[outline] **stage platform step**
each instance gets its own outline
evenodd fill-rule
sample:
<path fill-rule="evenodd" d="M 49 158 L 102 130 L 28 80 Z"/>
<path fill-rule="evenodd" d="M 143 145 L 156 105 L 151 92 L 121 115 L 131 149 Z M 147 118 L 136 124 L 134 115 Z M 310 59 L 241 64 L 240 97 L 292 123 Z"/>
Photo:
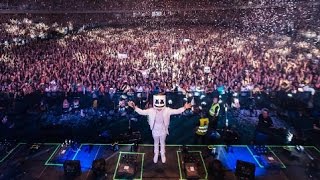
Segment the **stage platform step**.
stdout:
<path fill-rule="evenodd" d="M 132 144 L 118 144 L 118 150 L 109 144 L 80 144 L 74 147 L 66 147 L 58 143 L 31 144 L 21 143 L 17 143 L 2 153 L 0 164 L 0 179 L 42 179 L 46 180 L 55 179 L 67 179 L 64 175 L 63 163 L 67 160 L 80 160 L 82 174 L 74 179 L 96 179 L 92 169 L 92 162 L 97 159 L 103 159 L 106 161 L 104 174 L 99 179 L 146 179 L 150 180 L 159 179 L 168 180 L 187 179 L 190 172 L 196 177 L 200 179 L 213 179 L 212 164 L 214 159 L 220 160 L 224 168 L 226 179 L 236 179 L 234 174 L 238 160 L 252 163 L 256 168 L 255 173 L 256 179 L 275 179 L 279 180 L 296 179 L 306 179 L 307 175 L 304 168 L 311 158 L 318 160 L 320 159 L 320 152 L 316 147 L 310 146 L 306 146 L 299 152 L 295 146 L 277 146 L 255 147 L 243 145 L 228 146 L 222 145 L 186 145 L 187 148 L 193 159 L 188 162 L 183 158 L 187 157 L 183 154 L 185 149 L 182 145 L 166 145 L 166 152 L 167 162 L 163 164 L 160 158 L 157 164 L 153 163 L 153 145 L 147 144 L 140 144 L 136 152 L 132 152 L 133 148 Z M 130 158 L 136 159 L 134 165 L 126 164 Z M 267 154 L 259 154 L 264 152 L 265 149 Z"/>

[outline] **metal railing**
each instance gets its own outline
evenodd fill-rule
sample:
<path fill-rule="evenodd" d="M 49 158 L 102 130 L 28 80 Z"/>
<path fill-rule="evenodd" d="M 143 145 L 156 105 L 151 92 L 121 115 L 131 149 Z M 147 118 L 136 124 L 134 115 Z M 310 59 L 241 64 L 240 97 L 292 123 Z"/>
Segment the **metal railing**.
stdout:
<path fill-rule="evenodd" d="M 184 105 L 185 102 L 192 103 L 193 106 L 202 109 L 209 108 L 211 105 L 214 97 L 219 97 L 219 102 L 223 105 L 225 104 L 230 106 L 236 99 L 238 99 L 242 108 L 255 108 L 259 109 L 264 108 L 274 108 L 274 106 L 285 109 L 300 110 L 320 107 L 320 94 L 318 90 L 313 97 L 310 92 L 300 92 L 293 94 L 281 91 L 277 92 L 269 92 L 253 93 L 248 91 L 239 93 L 229 92 L 220 92 L 216 91 L 209 93 L 196 91 L 194 92 L 166 92 L 166 103 L 168 107 L 174 108 L 178 108 Z M 62 107 L 64 100 L 66 100 L 72 108 L 76 102 L 78 108 L 84 109 L 96 106 L 95 108 L 116 109 L 127 106 L 127 101 L 134 101 L 139 107 L 144 108 L 152 106 L 152 97 L 154 93 L 138 92 L 133 93 L 114 92 L 116 93 L 82 92 L 72 92 L 68 93 L 62 92 L 52 92 L 48 93 L 34 93 L 27 95 L 18 97 L 8 93 L 4 93 L 0 94 L 0 110 L 8 111 L 10 109 L 17 109 L 16 105 L 20 103 L 24 104 L 23 108 L 31 108 L 43 104 L 49 107 Z M 20 110 L 15 111 L 20 113 Z"/>

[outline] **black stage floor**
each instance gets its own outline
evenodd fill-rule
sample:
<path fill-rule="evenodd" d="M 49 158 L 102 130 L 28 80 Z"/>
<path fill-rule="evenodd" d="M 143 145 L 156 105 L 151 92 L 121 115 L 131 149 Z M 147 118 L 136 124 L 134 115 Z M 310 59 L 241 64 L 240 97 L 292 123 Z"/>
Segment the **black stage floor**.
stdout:
<path fill-rule="evenodd" d="M 112 147 L 108 144 L 81 144 L 74 150 L 70 147 L 63 147 L 58 143 L 51 143 L 39 144 L 40 148 L 37 150 L 30 149 L 32 144 L 20 143 L 11 147 L 11 149 L 0 157 L 0 179 L 41 179 L 45 180 L 58 179 L 68 179 L 64 174 L 63 164 L 65 160 L 80 160 L 82 173 L 74 179 L 88 180 L 86 179 L 121 179 L 118 172 L 124 155 L 135 155 L 137 163 L 137 169 L 135 174 L 132 179 L 186 179 L 182 161 L 182 152 L 183 147 L 180 145 L 168 145 L 166 148 L 167 161 L 164 165 L 160 159 L 157 164 L 153 164 L 153 146 L 147 144 L 143 145 L 139 145 L 137 152 L 131 152 L 132 145 L 128 144 L 121 144 L 118 151 L 113 151 Z M 295 180 L 306 179 L 310 179 L 306 170 L 307 163 L 314 159 L 319 162 L 320 158 L 320 152 L 316 147 L 310 146 L 303 146 L 304 150 L 299 151 L 293 146 L 275 146 L 257 147 L 242 145 L 231 146 L 228 148 L 223 145 L 206 146 L 202 145 L 188 146 L 188 152 L 196 156 L 197 162 L 197 168 L 199 172 L 200 179 L 214 179 L 213 172 L 211 164 L 214 159 L 212 153 L 214 150 L 216 159 L 221 161 L 225 170 L 225 179 L 236 179 L 235 173 L 236 161 L 240 160 L 252 163 L 256 168 L 255 173 L 256 179 L 267 180 L 285 180 L 290 179 Z M 106 162 L 105 175 L 98 178 L 95 177 L 91 168 L 93 160 L 103 158 Z M 269 161 L 262 158 L 265 156 L 257 154 L 257 148 L 263 149 L 264 153 Z M 313 179 L 320 178 L 318 169 L 314 174 Z"/>

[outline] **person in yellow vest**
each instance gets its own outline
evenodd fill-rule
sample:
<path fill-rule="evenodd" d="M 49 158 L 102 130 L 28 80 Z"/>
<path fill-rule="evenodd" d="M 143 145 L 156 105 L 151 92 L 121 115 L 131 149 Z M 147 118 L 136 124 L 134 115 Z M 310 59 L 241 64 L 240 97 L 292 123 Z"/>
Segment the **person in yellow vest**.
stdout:
<path fill-rule="evenodd" d="M 209 122 L 209 118 L 201 117 L 199 120 L 199 126 L 197 128 L 196 134 L 200 136 L 205 136 L 207 134 Z"/>
<path fill-rule="evenodd" d="M 220 106 L 218 102 L 218 98 L 216 97 L 214 97 L 213 101 L 213 105 L 212 103 L 210 110 L 209 108 L 209 116 L 210 124 L 209 122 L 210 126 L 209 129 L 215 131 L 217 129 L 218 121 L 219 114 L 220 110 Z"/>
<path fill-rule="evenodd" d="M 205 138 L 208 131 L 209 123 L 209 118 L 205 117 L 203 112 L 202 114 L 201 112 L 201 116 L 199 120 L 199 125 L 196 129 L 196 143 L 205 144 Z"/>

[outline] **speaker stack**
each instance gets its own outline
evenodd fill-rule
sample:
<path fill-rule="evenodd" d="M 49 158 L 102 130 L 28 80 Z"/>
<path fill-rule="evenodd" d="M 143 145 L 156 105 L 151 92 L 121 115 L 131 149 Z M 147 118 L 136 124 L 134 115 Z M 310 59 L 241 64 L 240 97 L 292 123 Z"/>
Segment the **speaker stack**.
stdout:
<path fill-rule="evenodd" d="M 106 162 L 105 161 L 102 157 L 101 159 L 97 159 L 93 161 L 92 165 L 92 169 L 93 173 L 97 176 L 105 175 Z"/>
<path fill-rule="evenodd" d="M 68 177 L 73 177 L 80 176 L 81 174 L 81 168 L 80 161 L 78 160 L 66 160 L 63 165 L 64 169 L 64 175 Z"/>
<path fill-rule="evenodd" d="M 255 178 L 255 164 L 249 162 L 238 160 L 237 159 L 236 168 L 235 174 L 238 179 L 243 180 L 254 180 Z"/>

